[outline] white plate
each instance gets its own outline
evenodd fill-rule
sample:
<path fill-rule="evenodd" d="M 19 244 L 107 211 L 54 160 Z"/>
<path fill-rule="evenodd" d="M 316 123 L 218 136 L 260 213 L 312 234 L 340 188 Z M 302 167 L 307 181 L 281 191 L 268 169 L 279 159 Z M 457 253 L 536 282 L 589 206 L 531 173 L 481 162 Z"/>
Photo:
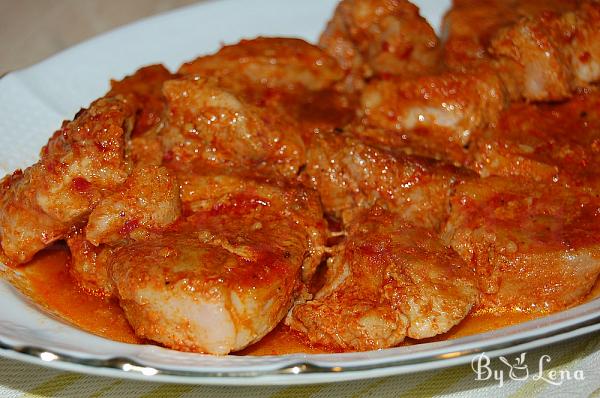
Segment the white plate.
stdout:
<path fill-rule="evenodd" d="M 440 368 L 469 362 L 474 355 L 484 351 L 491 356 L 520 352 L 600 330 L 600 299 L 557 314 L 493 332 L 452 340 L 364 353 L 293 355 L 260 357 L 214 356 L 177 352 L 155 346 L 118 343 L 83 332 L 43 313 L 6 282 L 0 282 L 0 355 L 63 369 L 99 375 L 168 382 L 231 385 L 316 383 L 375 377 Z M 0 80 L 0 175 L 35 162 L 39 150 L 63 119 L 70 119 L 77 110 L 105 92 L 110 78 L 120 78 L 147 64 L 162 62 L 172 69 L 200 54 L 216 51 L 223 42 L 230 43 L 260 35 L 301 37 L 314 42 L 334 8 L 337 0 L 262 0 L 258 1 L 223 0 L 203 3 L 139 22 L 103 35 L 61 53 L 35 66 L 6 76 Z M 424 14 L 436 28 L 450 1 L 418 0 Z"/>

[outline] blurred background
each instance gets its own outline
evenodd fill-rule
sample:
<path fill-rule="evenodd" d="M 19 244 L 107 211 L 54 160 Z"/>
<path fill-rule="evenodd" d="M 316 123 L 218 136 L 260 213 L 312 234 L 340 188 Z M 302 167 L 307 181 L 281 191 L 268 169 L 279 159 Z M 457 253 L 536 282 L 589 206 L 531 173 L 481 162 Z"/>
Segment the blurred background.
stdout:
<path fill-rule="evenodd" d="M 31 65 L 59 51 L 100 33 L 142 18 L 204 0 L 0 0 L 0 76 L 10 71 Z"/>

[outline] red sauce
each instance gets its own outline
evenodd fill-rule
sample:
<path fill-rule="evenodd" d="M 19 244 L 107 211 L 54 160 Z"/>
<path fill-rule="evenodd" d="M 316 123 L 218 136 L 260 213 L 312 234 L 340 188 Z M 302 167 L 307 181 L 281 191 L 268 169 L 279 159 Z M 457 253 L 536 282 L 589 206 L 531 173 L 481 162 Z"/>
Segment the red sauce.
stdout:
<path fill-rule="evenodd" d="M 134 333 L 117 302 L 108 298 L 91 294 L 85 291 L 75 284 L 70 276 L 66 265 L 69 260 L 69 253 L 67 248 L 63 246 L 56 246 L 39 253 L 28 265 L 18 267 L 18 269 L 28 281 L 32 299 L 43 307 L 82 329 L 97 335 L 121 342 L 132 343 L 139 343 L 143 342 Z"/>
<path fill-rule="evenodd" d="M 38 304 L 76 326 L 91 333 L 117 341 L 136 344 L 149 343 L 136 337 L 117 302 L 111 299 L 86 292 L 75 284 L 68 272 L 69 251 L 65 246 L 56 246 L 40 253 L 28 265 L 18 267 L 18 271 L 25 277 L 29 293 Z M 408 345 L 457 338 L 493 330 L 527 321 L 545 315 L 544 313 L 503 312 L 490 312 L 476 311 L 468 316 L 458 325 L 445 334 L 429 339 L 416 341 L 408 338 L 402 345 Z M 326 347 L 312 346 L 298 333 L 281 324 L 259 342 L 235 354 L 238 355 L 276 355 L 292 353 L 323 353 L 334 352 Z M 588 299 L 600 296 L 600 282 L 597 282 Z"/>

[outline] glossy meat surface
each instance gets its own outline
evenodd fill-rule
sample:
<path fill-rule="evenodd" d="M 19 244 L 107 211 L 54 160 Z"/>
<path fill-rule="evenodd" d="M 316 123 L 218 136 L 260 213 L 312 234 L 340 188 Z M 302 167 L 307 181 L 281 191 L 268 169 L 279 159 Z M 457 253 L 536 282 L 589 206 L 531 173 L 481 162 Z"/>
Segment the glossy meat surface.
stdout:
<path fill-rule="evenodd" d="M 525 99 L 531 101 L 554 101 L 569 98 L 579 87 L 586 87 L 600 79 L 600 49 L 598 43 L 600 28 L 600 4 L 596 1 L 540 1 L 536 0 L 516 1 L 477 1 L 467 0 L 458 2 L 445 18 L 445 34 L 444 59 L 447 66 L 455 70 L 468 71 L 475 66 L 488 63 L 498 72 L 513 99 Z"/>
<path fill-rule="evenodd" d="M 346 239 L 331 257 L 326 283 L 313 299 L 295 306 L 286 321 L 291 327 L 304 333 L 312 342 L 345 350 L 368 350 L 386 348 L 399 344 L 406 337 L 420 339 L 434 336 L 447 331 L 465 317 L 477 299 L 474 274 L 454 251 L 444 246 L 432 231 L 406 223 L 399 217 L 380 208 L 375 208 L 365 212 L 349 226 Z"/>
<path fill-rule="evenodd" d="M 157 166 L 161 164 L 163 155 L 163 150 L 159 142 L 156 138 L 157 132 L 165 116 L 165 100 L 162 92 L 162 88 L 165 81 L 175 78 L 163 65 L 150 65 L 141 69 L 119 81 L 111 81 L 111 89 L 108 95 L 128 95 L 136 109 L 135 121 L 128 146 L 130 160 L 136 166 Z"/>
<path fill-rule="evenodd" d="M 285 183 L 272 181 L 268 182 L 262 178 L 250 175 L 240 175 L 209 173 L 202 175 L 195 173 L 181 173 L 178 177 L 181 188 L 181 198 L 185 214 L 192 215 L 198 212 L 205 212 L 217 207 L 229 206 L 228 202 L 244 195 L 255 195 L 264 199 L 272 206 L 280 209 L 284 217 L 290 217 L 306 234 L 308 247 L 303 261 L 302 270 L 303 281 L 308 282 L 314 273 L 321 260 L 325 244 L 325 235 L 326 223 L 322 216 L 321 201 L 315 191 L 294 185 L 289 186 Z M 240 212 L 246 211 L 241 207 Z"/>
<path fill-rule="evenodd" d="M 488 48 L 493 37 L 503 28 L 513 25 L 522 18 L 536 18 L 549 13 L 561 13 L 573 10 L 577 7 L 578 1 L 574 0 L 453 0 L 453 6 L 444 17 L 443 23 L 444 61 L 450 68 L 464 70 L 470 66 L 489 59 Z"/>
<path fill-rule="evenodd" d="M 144 239 L 164 229 L 176 221 L 181 214 L 181 207 L 178 183 L 166 168 L 153 166 L 135 169 L 125 182 L 114 193 L 100 201 L 89 216 L 88 222 L 85 228 L 86 239 L 96 246 L 103 244 L 116 245 L 131 239 L 136 240 Z"/>
<path fill-rule="evenodd" d="M 364 84 L 364 79 L 383 74 L 392 74 L 407 77 L 424 74 L 435 69 L 438 58 L 438 40 L 433 30 L 424 18 L 420 16 L 418 8 L 407 0 L 342 0 L 320 38 L 319 44 L 336 59 L 347 74 L 345 86 L 350 90 L 360 90 Z"/>
<path fill-rule="evenodd" d="M 584 87 L 600 79 L 600 15 L 600 4 L 594 1 L 584 1 L 575 9 L 562 13 L 542 13 L 534 17 L 522 18 L 512 25 L 502 29 L 493 37 L 490 46 L 490 52 L 496 59 L 497 66 L 512 93 L 513 97 L 521 96 L 527 100 L 538 101 L 553 101 L 568 98 L 577 87 Z"/>
<path fill-rule="evenodd" d="M 411 147 L 424 154 L 460 162 L 465 158 L 464 147 L 469 144 L 471 136 L 475 130 L 486 127 L 496 121 L 507 100 L 502 83 L 495 72 L 486 68 L 479 68 L 468 73 L 456 72 L 448 72 L 406 80 L 395 77 L 374 80 L 365 89 L 361 98 L 361 111 L 364 115 L 363 122 L 367 127 L 373 127 L 385 130 L 391 144 L 397 147 L 405 146 L 407 140 Z"/>
<path fill-rule="evenodd" d="M 296 175 L 303 161 L 304 155 L 304 144 L 292 120 L 287 120 L 286 114 L 274 114 L 244 101 L 232 93 L 218 86 L 215 81 L 198 78 L 167 81 L 162 88 L 167 101 L 167 116 L 164 126 L 159 133 L 159 139 L 165 152 L 165 164 L 176 169 L 194 167 L 220 167 L 224 169 L 260 169 L 266 172 L 289 178 Z"/>
<path fill-rule="evenodd" d="M 178 73 L 184 75 L 193 75 L 205 78 L 210 77 L 216 78 L 229 89 L 242 88 L 243 83 L 270 88 L 277 88 L 287 90 L 302 88 L 317 91 L 327 88 L 342 77 L 342 72 L 336 61 L 318 48 L 300 39 L 260 37 L 252 40 L 242 40 L 239 44 L 224 46 L 216 54 L 200 57 L 181 66 Z"/>
<path fill-rule="evenodd" d="M 357 210 L 369 208 L 377 204 L 400 214 L 407 220 L 421 226 L 437 229 L 446 217 L 450 193 L 455 185 L 464 179 L 469 178 L 470 174 L 445 163 L 423 158 L 398 155 L 376 148 L 350 136 L 334 135 L 328 135 L 316 138 L 308 153 L 308 165 L 305 171 L 308 181 L 319 192 L 325 211 L 348 221 L 353 218 Z"/>
<path fill-rule="evenodd" d="M 578 302 L 589 292 L 600 271 L 600 241 L 598 233 L 599 217 L 597 196 L 551 184 L 540 183 L 521 178 L 490 177 L 468 182 L 458 187 L 452 199 L 450 216 L 442 234 L 444 241 L 452 246 L 470 266 L 475 267 L 482 295 L 482 305 L 486 307 L 527 310 L 543 309 L 553 311 Z"/>
<path fill-rule="evenodd" d="M 580 186 L 597 182 L 600 168 L 600 96 L 596 91 L 588 94 L 579 95 L 567 102 L 555 105 L 537 105 L 520 103 L 514 104 L 502 114 L 495 128 L 488 129 L 475 139 L 475 144 L 472 148 L 473 166 L 483 177 L 491 175 L 514 176 L 521 176 L 544 182 Z"/>
<path fill-rule="evenodd" d="M 64 123 L 61 129 L 56 132 L 42 150 L 39 162 L 23 171 L 17 171 L 3 180 L 0 193 L 0 231 L 3 251 L 12 260 L 19 263 L 27 261 L 38 251 L 55 241 L 64 238 L 73 227 L 84 221 L 93 208 L 103 197 L 127 178 L 130 166 L 127 156 L 127 142 L 133 123 L 134 109 L 124 97 L 106 97 L 96 101 L 87 109 L 80 112 L 74 121 Z"/>
<path fill-rule="evenodd" d="M 164 109 L 164 100 L 162 97 L 162 86 L 164 82 L 175 77 L 162 65 L 157 64 L 141 68 L 133 74 L 118 81 L 115 80 L 111 81 L 111 89 L 107 95 L 128 95 L 135 104 L 136 110 L 136 116 L 134 125 L 131 135 L 132 139 L 144 135 L 161 121 Z"/>
<path fill-rule="evenodd" d="M 308 241 L 322 231 L 309 229 L 314 219 L 320 219 L 320 207 L 316 198 L 306 191 L 295 189 L 288 190 L 264 185 L 229 184 L 233 189 L 219 198 L 212 198 L 212 205 L 194 213 L 185 220 L 157 237 L 124 246 L 115 252 L 111 271 L 116 293 L 128 319 L 138 335 L 161 343 L 175 349 L 220 354 L 241 349 L 264 336 L 284 317 L 302 286 L 302 266 L 312 249 Z"/>
<path fill-rule="evenodd" d="M 113 293 L 113 283 L 109 273 L 110 265 L 113 261 L 113 251 L 111 247 L 105 245 L 95 246 L 87 240 L 83 231 L 79 230 L 69 236 L 66 241 L 71 254 L 71 259 L 69 265 L 69 273 L 78 286 L 86 291 L 105 296 L 111 296 Z"/>
<path fill-rule="evenodd" d="M 280 116 L 285 115 L 284 120 L 294 128 L 299 130 L 304 139 L 309 140 L 315 130 L 327 131 L 350 122 L 354 116 L 355 96 L 343 92 L 338 86 L 345 74 L 335 60 L 323 50 L 316 46 L 298 39 L 274 38 L 259 38 L 251 40 L 243 40 L 239 43 L 223 47 L 220 51 L 211 55 L 200 57 L 182 66 L 178 71 L 182 75 L 213 79 L 217 85 L 233 94 L 241 100 L 262 109 L 264 113 Z"/>

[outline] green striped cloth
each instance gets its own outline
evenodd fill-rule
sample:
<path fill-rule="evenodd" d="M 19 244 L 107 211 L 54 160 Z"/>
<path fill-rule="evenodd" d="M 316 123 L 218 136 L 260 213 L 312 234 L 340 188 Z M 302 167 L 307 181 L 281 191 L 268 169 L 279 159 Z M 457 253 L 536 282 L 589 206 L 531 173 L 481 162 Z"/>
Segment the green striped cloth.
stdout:
<path fill-rule="evenodd" d="M 430 397 L 434 396 L 455 397 L 519 397 L 530 398 L 538 396 L 549 397 L 600 397 L 600 332 L 592 335 L 557 345 L 527 352 L 525 358 L 530 376 L 523 380 L 511 380 L 508 366 L 499 359 L 492 360 L 488 367 L 499 376 L 501 372 L 505 378 L 502 387 L 497 379 L 479 380 L 470 365 L 455 367 L 442 370 L 375 379 L 341 383 L 283 387 L 279 386 L 231 387 L 161 384 L 113 379 L 59 371 L 6 359 L 0 357 L 0 397 L 113 397 L 124 398 L 159 397 L 172 398 L 187 397 L 302 398 L 306 397 L 323 398 L 346 397 Z M 544 361 L 543 372 L 539 372 L 540 357 L 547 354 L 552 359 Z M 519 354 L 506 356 L 507 361 L 513 365 Z M 482 371 L 480 379 L 486 378 L 486 374 Z M 523 378 L 521 372 L 515 376 Z"/>

